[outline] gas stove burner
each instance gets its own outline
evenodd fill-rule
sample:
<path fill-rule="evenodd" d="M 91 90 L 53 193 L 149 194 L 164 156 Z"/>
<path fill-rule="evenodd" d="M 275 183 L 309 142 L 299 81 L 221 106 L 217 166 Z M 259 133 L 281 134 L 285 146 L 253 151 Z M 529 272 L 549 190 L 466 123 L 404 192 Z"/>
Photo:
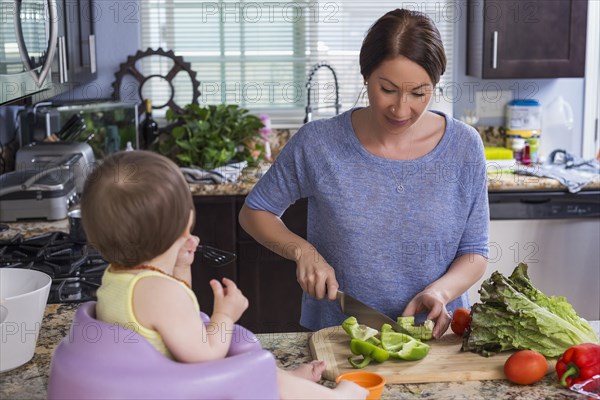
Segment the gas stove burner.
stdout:
<path fill-rule="evenodd" d="M 29 268 L 38 270 L 46 273 L 54 278 L 67 277 L 77 275 L 80 266 L 84 264 L 88 257 L 88 246 L 76 243 L 67 234 L 60 232 L 54 232 L 22 240 L 22 237 L 15 237 L 7 241 L 0 243 L 0 265 L 7 267 Z"/>
<path fill-rule="evenodd" d="M 34 269 L 48 274 L 53 279 L 48 303 L 79 302 L 96 299 L 96 291 L 100 284 L 104 270 L 108 267 L 108 263 L 95 249 L 84 243 L 75 242 L 69 235 L 63 232 L 52 232 L 24 239 L 20 233 L 7 240 L 0 241 L 0 268 L 13 268 Z"/>

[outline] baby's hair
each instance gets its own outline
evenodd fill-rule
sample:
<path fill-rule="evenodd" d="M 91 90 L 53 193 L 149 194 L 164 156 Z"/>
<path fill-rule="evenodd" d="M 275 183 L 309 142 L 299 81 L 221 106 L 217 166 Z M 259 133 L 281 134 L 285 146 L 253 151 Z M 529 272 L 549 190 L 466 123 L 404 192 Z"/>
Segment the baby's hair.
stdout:
<path fill-rule="evenodd" d="M 152 259 L 166 251 L 184 232 L 187 228 L 191 212 L 194 208 L 192 196 L 184 177 L 175 163 L 165 157 L 153 152 L 143 151 L 122 151 L 114 154 L 105 159 L 88 177 L 85 183 L 81 204 L 82 221 L 88 241 L 110 262 L 117 267 L 131 267 Z"/>

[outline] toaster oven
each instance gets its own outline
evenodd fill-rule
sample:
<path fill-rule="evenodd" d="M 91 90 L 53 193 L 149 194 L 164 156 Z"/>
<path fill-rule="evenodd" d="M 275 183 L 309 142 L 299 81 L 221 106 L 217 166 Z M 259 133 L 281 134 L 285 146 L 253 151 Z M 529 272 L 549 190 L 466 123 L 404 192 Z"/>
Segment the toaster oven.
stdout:
<path fill-rule="evenodd" d="M 68 209 L 79 201 L 74 184 L 73 167 L 82 158 L 81 154 L 73 154 L 56 161 L 56 165 L 40 171 L 36 169 L 18 170 L 0 175 L 0 222 L 13 222 L 21 220 L 35 219 L 58 220 L 66 218 Z"/>
<path fill-rule="evenodd" d="M 80 155 L 79 159 L 72 163 L 72 170 L 75 188 L 78 194 L 82 193 L 85 180 L 88 174 L 90 174 L 95 165 L 95 158 L 91 146 L 86 143 L 40 142 L 42 143 L 32 143 L 21 148 L 17 151 L 15 163 L 16 171 L 34 171 L 41 172 L 60 165 L 64 159 L 74 155 Z"/>

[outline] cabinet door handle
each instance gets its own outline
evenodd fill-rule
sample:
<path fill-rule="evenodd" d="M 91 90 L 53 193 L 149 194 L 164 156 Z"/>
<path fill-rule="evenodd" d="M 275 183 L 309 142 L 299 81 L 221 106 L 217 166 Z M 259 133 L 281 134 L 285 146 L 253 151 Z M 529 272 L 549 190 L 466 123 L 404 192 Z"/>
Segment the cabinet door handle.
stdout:
<path fill-rule="evenodd" d="M 549 198 L 525 198 L 518 200 L 522 203 L 527 204 L 542 204 L 546 203 L 551 202 L 551 199 Z"/>
<path fill-rule="evenodd" d="M 65 53 L 64 40 L 65 40 L 63 36 L 62 36 L 58 38 L 58 59 L 59 79 L 61 84 L 66 83 L 66 72 L 64 67 L 65 63 Z"/>
<path fill-rule="evenodd" d="M 63 81 L 64 79 L 63 83 L 67 83 L 69 81 L 68 72 L 68 60 L 66 44 L 66 39 L 67 38 L 63 37 L 62 38 L 63 57 L 62 61 Z"/>
<path fill-rule="evenodd" d="M 97 68 L 96 59 L 96 48 L 95 35 L 93 35 L 95 34 L 89 35 L 89 42 L 90 62 L 90 67 L 91 73 L 96 73 Z"/>
<path fill-rule="evenodd" d="M 497 69 L 498 54 L 498 31 L 494 31 L 493 34 L 493 46 L 492 63 L 492 67 L 493 69 Z"/>

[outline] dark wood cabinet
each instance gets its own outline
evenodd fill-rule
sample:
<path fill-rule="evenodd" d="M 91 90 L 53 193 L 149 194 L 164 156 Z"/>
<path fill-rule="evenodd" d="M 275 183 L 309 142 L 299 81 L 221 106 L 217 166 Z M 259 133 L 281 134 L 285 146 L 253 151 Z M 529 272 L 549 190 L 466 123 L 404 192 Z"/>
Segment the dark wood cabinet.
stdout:
<path fill-rule="evenodd" d="M 222 267 L 206 267 L 198 257 L 194 263 L 192 273 L 192 285 L 200 303 L 201 309 L 210 314 L 213 308 L 213 296 L 208 281 L 227 277 L 234 280 L 249 300 L 249 307 L 238 323 L 257 333 L 282 332 L 295 332 L 304 330 L 299 324 L 302 291 L 296 279 L 295 263 L 277 255 L 255 241 L 239 226 L 238 215 L 244 201 L 245 196 L 207 196 L 194 198 L 197 216 L 194 233 L 200 237 L 201 243 L 237 253 L 236 261 Z M 281 218 L 294 233 L 306 238 L 307 201 L 303 199 L 290 207 Z"/>
<path fill-rule="evenodd" d="M 585 67 L 587 0 L 468 0 L 468 51 L 467 74 L 485 79 L 508 78 L 540 78 L 583 77 Z"/>
<path fill-rule="evenodd" d="M 193 232 L 200 237 L 201 243 L 231 252 L 236 252 L 236 241 L 235 232 L 237 220 L 234 198 L 227 196 L 209 196 L 205 197 L 193 197 L 196 210 L 196 220 Z M 212 290 L 208 282 L 212 279 L 221 280 L 224 276 L 237 282 L 237 266 L 236 262 L 220 267 L 209 267 L 203 264 L 200 258 L 196 256 L 192 269 L 192 286 L 200 304 L 202 310 L 210 314 L 213 308 L 213 299 Z"/>
<path fill-rule="evenodd" d="M 302 291 L 296 279 L 296 263 L 274 253 L 258 243 L 247 234 L 238 224 L 238 274 L 240 286 L 242 290 L 250 300 L 250 307 L 239 322 L 256 333 L 271 332 L 294 332 L 306 330 L 299 325 Z M 297 202 L 288 209 L 281 218 L 290 230 L 306 239 L 307 201 L 304 199 Z M 237 209 L 241 209 L 244 198 L 238 198 Z M 282 243 L 275 244 L 281 247 L 294 244 Z"/>

